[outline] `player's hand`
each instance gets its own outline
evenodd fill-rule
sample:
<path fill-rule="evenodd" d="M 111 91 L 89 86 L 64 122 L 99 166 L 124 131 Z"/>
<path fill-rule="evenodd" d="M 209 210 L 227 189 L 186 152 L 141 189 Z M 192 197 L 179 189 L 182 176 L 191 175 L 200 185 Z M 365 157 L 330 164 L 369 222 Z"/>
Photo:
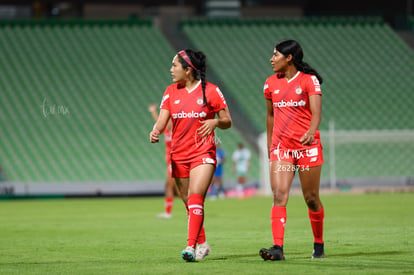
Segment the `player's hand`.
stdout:
<path fill-rule="evenodd" d="M 154 104 L 150 104 L 148 107 L 148 111 L 150 112 L 154 112 L 157 111 L 157 106 Z"/>
<path fill-rule="evenodd" d="M 314 133 L 310 133 L 309 131 L 307 132 L 300 138 L 300 143 L 301 141 L 302 145 L 311 145 L 313 143 L 314 139 Z"/>
<path fill-rule="evenodd" d="M 217 120 L 215 119 L 207 119 L 209 120 L 200 121 L 202 120 L 198 121 L 203 125 L 197 129 L 196 132 L 198 136 L 205 137 L 210 135 L 214 130 L 217 126 Z"/>
<path fill-rule="evenodd" d="M 150 132 L 149 136 L 150 138 L 150 142 L 152 143 L 156 143 L 160 141 L 159 140 L 160 131 L 156 129 L 154 129 Z"/>

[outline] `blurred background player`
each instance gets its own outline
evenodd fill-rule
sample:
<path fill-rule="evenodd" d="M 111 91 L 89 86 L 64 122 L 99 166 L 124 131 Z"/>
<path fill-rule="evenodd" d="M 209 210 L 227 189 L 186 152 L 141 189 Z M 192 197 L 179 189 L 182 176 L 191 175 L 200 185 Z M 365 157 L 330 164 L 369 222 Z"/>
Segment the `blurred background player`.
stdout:
<path fill-rule="evenodd" d="M 202 259 L 210 253 L 210 247 L 206 240 L 204 225 L 204 201 L 216 167 L 216 149 L 214 132 L 215 128 L 226 129 L 231 127 L 231 117 L 225 99 L 219 88 L 215 85 L 206 81 L 206 57 L 203 53 L 187 49 L 179 52 L 174 56 L 170 70 L 174 84 L 168 86 L 162 99 L 160 115 L 150 134 L 150 143 L 159 142 L 159 136 L 165 129 L 170 118 L 173 124 L 171 150 L 172 175 L 176 181 L 179 190 L 187 210 L 188 218 L 187 247 L 180 253 L 184 261 L 191 262 Z"/>
<path fill-rule="evenodd" d="M 268 249 L 262 248 L 259 253 L 264 260 L 284 260 L 283 248 L 286 217 L 286 206 L 288 202 L 290 188 L 296 171 L 298 171 L 304 197 L 308 210 L 311 225 L 314 237 L 314 249 L 311 258 L 324 258 L 323 225 L 324 209 L 319 197 L 320 177 L 323 160 L 322 147 L 318 128 L 321 120 L 322 103 L 320 86 L 322 79 L 316 70 L 303 61 L 303 50 L 299 43 L 293 40 L 286 40 L 278 43 L 275 47 L 270 61 L 275 74 L 267 78 L 264 87 L 264 94 L 267 106 L 267 143 L 270 161 L 270 181 L 273 193 L 273 206 L 271 210 L 271 224 L 273 239 L 273 246 Z"/>
<path fill-rule="evenodd" d="M 226 197 L 225 196 L 225 191 L 223 185 L 223 166 L 226 160 L 225 153 L 224 149 L 218 144 L 216 144 L 216 161 L 217 159 L 216 169 L 213 177 L 212 184 L 210 190 L 210 198 L 212 199 L 216 199 L 217 197 L 222 198 Z"/>
<path fill-rule="evenodd" d="M 237 187 L 236 187 L 239 199 L 244 197 L 244 187 L 247 181 L 247 174 L 249 170 L 250 166 L 250 162 L 251 154 L 249 149 L 245 148 L 243 144 L 242 143 L 238 143 L 238 148 L 234 151 L 232 155 L 233 167 L 233 173 L 236 175 L 237 179 Z"/>
<path fill-rule="evenodd" d="M 171 141 L 172 137 L 171 135 L 172 125 L 171 121 L 169 121 L 164 132 L 165 154 L 165 158 L 167 166 L 166 176 L 165 183 L 165 200 L 164 204 L 165 210 L 164 212 L 157 215 L 158 218 L 172 218 L 172 211 L 174 199 L 174 195 L 179 195 L 178 189 L 175 183 L 175 181 L 172 177 L 171 172 L 172 174 L 171 167 Z M 159 116 L 156 104 L 149 104 L 148 109 L 155 121 L 157 121 Z"/>

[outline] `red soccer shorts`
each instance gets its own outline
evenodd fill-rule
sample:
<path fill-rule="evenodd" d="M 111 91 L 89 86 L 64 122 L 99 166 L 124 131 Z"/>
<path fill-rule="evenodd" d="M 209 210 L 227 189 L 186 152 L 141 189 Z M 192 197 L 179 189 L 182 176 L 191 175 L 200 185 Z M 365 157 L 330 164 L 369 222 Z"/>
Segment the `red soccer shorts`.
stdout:
<path fill-rule="evenodd" d="M 190 174 L 190 170 L 200 165 L 205 164 L 213 164 L 215 168 L 216 166 L 216 160 L 215 155 L 207 154 L 205 154 L 198 157 L 191 159 L 192 160 L 176 161 L 172 160 L 171 162 L 172 172 L 172 177 L 175 178 L 188 178 Z"/>
<path fill-rule="evenodd" d="M 306 168 L 318 166 L 324 163 L 323 157 L 322 146 L 319 142 L 318 144 L 303 150 L 295 150 L 283 148 L 280 146 L 272 146 L 270 153 L 270 162 L 275 161 L 284 161 L 289 162 L 293 164 L 298 168 Z"/>

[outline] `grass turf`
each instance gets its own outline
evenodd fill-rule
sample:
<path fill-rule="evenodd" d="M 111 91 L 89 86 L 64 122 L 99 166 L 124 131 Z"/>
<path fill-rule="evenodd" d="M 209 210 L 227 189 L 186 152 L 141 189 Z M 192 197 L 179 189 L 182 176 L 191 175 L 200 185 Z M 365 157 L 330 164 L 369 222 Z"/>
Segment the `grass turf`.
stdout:
<path fill-rule="evenodd" d="M 325 251 L 327 258 L 314 260 L 310 259 L 313 246 L 313 240 L 306 207 L 301 196 L 291 196 L 287 209 L 288 213 L 285 237 L 285 262 L 262 261 L 258 254 L 259 248 L 271 246 L 270 210 L 272 202 L 271 197 L 257 197 L 243 200 L 231 199 L 211 201 L 207 199 L 205 224 L 207 237 L 213 251 L 203 262 L 185 263 L 179 255 L 186 245 L 187 226 L 184 208 L 179 200 L 175 201 L 172 220 L 162 220 L 154 217 L 163 210 L 163 198 L 27 200 L 0 201 L 0 274 L 271 274 L 406 274 L 414 272 L 414 193 L 384 193 L 379 194 L 348 194 L 326 195 L 322 197 L 325 208 Z"/>

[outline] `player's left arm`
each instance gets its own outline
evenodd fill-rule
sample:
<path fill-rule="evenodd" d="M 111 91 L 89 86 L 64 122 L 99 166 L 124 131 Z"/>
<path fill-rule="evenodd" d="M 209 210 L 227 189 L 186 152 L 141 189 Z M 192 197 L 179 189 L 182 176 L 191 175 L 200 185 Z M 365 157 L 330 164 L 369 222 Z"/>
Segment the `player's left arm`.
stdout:
<path fill-rule="evenodd" d="M 309 101 L 311 113 L 312 115 L 310 123 L 310 126 L 307 132 L 300 138 L 300 142 L 304 145 L 310 145 L 312 144 L 314 140 L 314 136 L 318 128 L 321 121 L 322 105 L 322 96 L 319 94 L 316 94 L 309 96 Z"/>
<path fill-rule="evenodd" d="M 165 129 L 170 119 L 170 114 L 169 110 L 163 109 L 161 109 L 159 116 L 155 124 L 154 125 L 153 129 L 150 133 L 150 141 L 151 143 L 155 143 L 159 142 L 159 136 Z"/>
<path fill-rule="evenodd" d="M 210 119 L 199 122 L 203 125 L 201 127 L 197 129 L 198 135 L 203 137 L 208 136 L 216 129 L 214 128 L 226 129 L 230 128 L 232 124 L 232 121 L 228 107 L 226 106 L 225 108 L 218 111 L 217 114 L 218 118 Z"/>

